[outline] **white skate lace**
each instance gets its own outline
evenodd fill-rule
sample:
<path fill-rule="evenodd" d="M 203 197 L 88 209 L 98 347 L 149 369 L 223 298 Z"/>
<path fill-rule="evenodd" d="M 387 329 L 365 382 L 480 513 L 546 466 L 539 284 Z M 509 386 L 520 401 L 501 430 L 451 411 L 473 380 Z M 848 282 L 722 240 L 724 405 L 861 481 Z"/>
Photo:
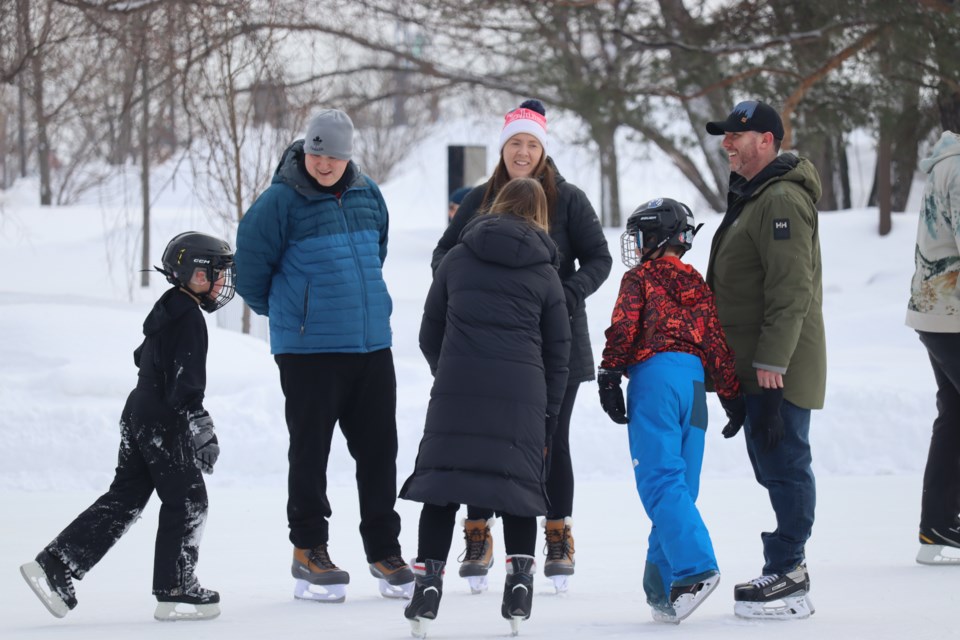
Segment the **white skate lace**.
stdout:
<path fill-rule="evenodd" d="M 779 575 L 764 575 L 750 581 L 753 586 L 761 588 L 773 583 L 779 578 Z"/>

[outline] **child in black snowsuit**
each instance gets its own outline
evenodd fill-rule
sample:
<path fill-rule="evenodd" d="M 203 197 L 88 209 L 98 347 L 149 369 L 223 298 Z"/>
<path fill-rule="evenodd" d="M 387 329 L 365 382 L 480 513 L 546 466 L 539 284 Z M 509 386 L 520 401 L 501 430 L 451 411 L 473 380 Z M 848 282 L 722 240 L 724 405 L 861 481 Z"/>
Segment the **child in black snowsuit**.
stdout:
<path fill-rule="evenodd" d="M 160 270 L 174 286 L 161 296 L 143 323 L 144 341 L 134 352 L 134 363 L 139 369 L 137 386 L 128 396 L 121 418 L 121 440 L 115 477 L 108 491 L 76 518 L 30 562 L 21 567 L 21 573 L 50 612 L 60 618 L 77 605 L 72 578 L 82 579 L 139 517 L 155 489 L 162 503 L 155 547 L 153 592 L 159 602 L 154 616 L 159 620 L 209 618 L 219 615 L 219 593 L 201 587 L 194 573 L 208 502 L 202 473 L 211 473 L 220 451 L 212 420 L 202 406 L 206 381 L 207 328 L 200 308 L 211 314 L 233 298 L 233 253 L 227 242 L 201 233 L 187 232 L 172 238 L 164 253 Z M 177 604 L 189 605 L 190 611 L 177 611 Z"/>

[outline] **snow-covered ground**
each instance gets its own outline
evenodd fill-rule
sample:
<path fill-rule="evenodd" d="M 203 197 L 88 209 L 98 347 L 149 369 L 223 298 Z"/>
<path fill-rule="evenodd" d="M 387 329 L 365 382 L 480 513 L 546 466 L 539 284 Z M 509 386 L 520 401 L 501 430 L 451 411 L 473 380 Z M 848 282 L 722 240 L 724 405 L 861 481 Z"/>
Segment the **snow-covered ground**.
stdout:
<path fill-rule="evenodd" d="M 294 602 L 285 516 L 286 429 L 276 369 L 265 341 L 221 328 L 211 315 L 207 406 L 217 425 L 223 453 L 209 484 L 211 506 L 198 575 L 223 596 L 223 616 L 209 623 L 165 625 L 153 622 L 150 581 L 157 503 L 77 589 L 80 605 L 64 621 L 51 618 L 21 580 L 17 569 L 108 486 L 115 465 L 120 407 L 136 379 L 131 354 L 139 342 L 142 319 L 165 284 L 156 274 L 149 289 L 139 289 L 137 212 L 106 198 L 67 208 L 45 209 L 35 206 L 35 186 L 24 180 L 0 200 L 0 380 L 0 638 L 190 637 L 224 639 L 314 635 L 365 639 L 408 636 L 399 603 L 380 599 L 363 563 L 351 460 L 338 434 L 332 459 L 331 555 L 354 576 L 344 605 Z M 922 567 L 914 563 L 920 482 L 934 412 L 934 384 L 924 350 L 903 321 L 912 266 L 916 213 L 897 214 L 892 234 L 879 238 L 875 209 L 821 214 L 825 308 L 829 361 L 827 407 L 814 415 L 811 436 L 819 488 L 818 520 L 807 550 L 817 614 L 809 621 L 783 624 L 737 620 L 732 614 L 732 584 L 756 576 L 762 564 L 759 531 L 774 527 L 765 493 L 754 483 L 742 442 L 720 438 L 721 410 L 713 397 L 700 505 L 712 533 L 724 579 L 719 589 L 678 631 L 651 623 L 640 585 L 648 524 L 634 489 L 625 432 L 601 413 L 594 384 L 583 384 L 574 414 L 572 440 L 578 484 L 575 511 L 578 567 L 570 594 L 558 598 L 541 575 L 532 616 L 521 636 L 611 638 L 666 632 L 714 639 L 753 638 L 939 638 L 960 636 L 953 607 L 960 605 L 960 569 Z M 499 123 L 493 119 L 484 126 L 450 126 L 426 141 L 384 191 L 393 216 L 385 274 L 395 303 L 393 322 L 398 379 L 399 481 L 412 470 L 432 378 L 416 344 L 420 315 L 430 276 L 429 257 L 445 221 L 445 145 L 495 141 Z M 490 593 L 474 597 L 452 570 L 432 638 L 504 637 L 510 628 L 499 616 L 499 586 L 504 570 L 496 563 Z M 628 209 L 656 195 L 687 200 L 706 224 L 689 257 L 694 266 L 705 269 L 709 240 L 721 217 L 707 212 L 663 159 L 639 157 L 627 165 L 623 199 Z M 152 232 L 156 261 L 168 237 L 189 228 L 224 233 L 200 211 L 183 181 L 176 191 L 158 195 Z M 599 353 L 620 277 L 618 229 L 607 231 L 615 264 L 610 280 L 587 302 L 595 354 Z M 584 148 L 558 145 L 551 150 L 562 172 L 597 202 L 595 167 Z M 405 555 L 415 552 L 418 505 L 400 501 Z M 218 324 L 233 324 L 240 305 L 234 301 Z"/>

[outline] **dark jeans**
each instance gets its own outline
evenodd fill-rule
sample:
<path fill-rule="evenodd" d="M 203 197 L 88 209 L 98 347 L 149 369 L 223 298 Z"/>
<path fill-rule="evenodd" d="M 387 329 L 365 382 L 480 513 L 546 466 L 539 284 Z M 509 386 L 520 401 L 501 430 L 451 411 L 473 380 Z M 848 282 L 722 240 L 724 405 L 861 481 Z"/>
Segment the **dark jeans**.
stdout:
<path fill-rule="evenodd" d="M 424 503 L 420 516 L 417 561 L 429 559 L 447 561 L 454 533 L 456 516 L 460 504 L 449 504 L 442 506 Z M 536 535 L 536 518 L 515 516 L 508 514 L 501 514 L 504 533 L 504 544 L 506 555 L 535 555 Z"/>
<path fill-rule="evenodd" d="M 332 512 L 327 496 L 326 471 L 334 428 L 338 421 L 349 451 L 355 462 L 361 521 L 359 528 L 368 562 L 375 562 L 399 553 L 400 517 L 395 511 L 397 439 L 395 412 L 396 406 L 396 378 L 391 350 L 387 349 L 370 353 L 318 354 L 283 354 L 274 356 L 279 368 L 282 389 L 286 399 L 285 412 L 290 439 L 287 512 L 291 541 L 297 548 L 311 548 L 329 542 L 328 520 Z"/>
<path fill-rule="evenodd" d="M 933 423 L 932 434 L 923 481 L 920 526 L 924 528 L 956 527 L 960 513 L 960 333 L 934 333 L 917 331 L 919 338 L 927 350 L 937 385 L 936 399 L 938 414 Z"/>
<path fill-rule="evenodd" d="M 546 463 L 548 471 L 546 486 L 548 501 L 547 519 L 562 519 L 572 515 L 572 510 L 574 491 L 574 478 L 569 439 L 571 417 L 580 382 L 576 382 L 566 387 L 558 419 L 558 426 L 550 445 Z M 479 519 L 488 519 L 494 515 L 492 510 L 468 506 L 467 511 L 467 518 L 472 520 Z"/>
<path fill-rule="evenodd" d="M 775 531 L 761 533 L 765 562 L 762 574 L 786 573 L 805 560 L 805 544 L 812 532 L 816 499 L 816 491 L 809 437 L 811 411 L 784 400 L 779 412 L 785 424 L 785 437 L 772 451 L 764 451 L 763 443 L 753 439 L 752 418 L 760 408 L 760 395 L 747 394 L 746 401 L 748 415 L 744 427 L 747 450 L 757 480 L 767 491 L 776 516 L 777 527 Z"/>
<path fill-rule="evenodd" d="M 155 489 L 161 501 L 154 557 L 153 593 L 166 592 L 190 585 L 198 558 L 198 548 L 206 517 L 208 502 L 203 476 L 196 465 L 193 445 L 186 421 L 163 402 L 159 392 L 136 389 L 129 395 L 121 420 L 121 439 L 115 476 L 108 490 L 61 532 L 46 548 L 68 566 L 79 580 L 101 560 L 108 551 L 140 516 Z"/>

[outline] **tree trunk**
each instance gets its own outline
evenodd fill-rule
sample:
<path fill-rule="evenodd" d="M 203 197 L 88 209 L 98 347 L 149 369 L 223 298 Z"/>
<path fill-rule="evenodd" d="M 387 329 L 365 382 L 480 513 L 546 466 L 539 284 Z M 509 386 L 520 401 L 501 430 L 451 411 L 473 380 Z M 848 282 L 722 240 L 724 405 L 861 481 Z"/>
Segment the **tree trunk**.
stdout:
<path fill-rule="evenodd" d="M 149 120 L 150 94 L 148 70 L 148 57 L 144 51 L 141 62 L 141 99 L 142 113 L 139 139 L 141 162 L 141 182 L 143 219 L 141 269 L 141 287 L 145 288 L 149 286 L 150 252 L 150 179 L 149 134 L 150 118 Z"/>
<path fill-rule="evenodd" d="M 892 230 L 891 207 L 891 174 L 890 170 L 891 160 L 891 138 L 888 127 L 881 123 L 878 147 L 877 174 L 879 221 L 879 235 L 886 236 Z"/>
<path fill-rule="evenodd" d="M 32 92 L 32 99 L 37 129 L 37 152 L 40 183 L 40 205 L 45 206 L 51 205 L 52 199 L 49 138 L 48 133 L 49 119 L 45 111 L 43 84 L 43 75 L 42 60 L 40 56 L 34 56 L 31 60 L 32 79 L 33 83 Z"/>
<path fill-rule="evenodd" d="M 621 224 L 621 215 L 619 197 L 618 159 L 615 144 L 616 124 L 597 123 L 591 125 L 592 136 L 599 148 L 601 188 L 600 217 L 602 224 L 607 227 L 618 228 Z"/>

